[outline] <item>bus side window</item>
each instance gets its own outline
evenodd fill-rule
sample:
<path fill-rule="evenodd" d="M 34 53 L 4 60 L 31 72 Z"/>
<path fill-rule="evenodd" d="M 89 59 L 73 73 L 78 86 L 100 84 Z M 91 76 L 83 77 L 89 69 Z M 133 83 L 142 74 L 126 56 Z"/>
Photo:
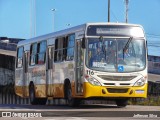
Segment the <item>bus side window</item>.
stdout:
<path fill-rule="evenodd" d="M 64 48 L 66 43 L 65 42 L 65 37 L 62 37 L 55 40 L 55 47 L 54 56 L 54 60 L 55 62 L 59 62 L 65 60 L 66 56 L 65 58 L 65 48 Z"/>
<path fill-rule="evenodd" d="M 43 42 L 38 43 L 37 56 L 37 64 L 44 64 L 45 63 L 46 51 L 46 41 L 41 41 Z"/>
<path fill-rule="evenodd" d="M 54 61 L 57 62 L 65 60 L 73 60 L 74 56 L 74 49 L 75 39 L 75 35 L 73 34 L 71 35 L 70 35 L 66 37 L 62 37 L 55 40 L 55 46 L 54 57 Z"/>
<path fill-rule="evenodd" d="M 67 53 L 67 60 L 73 60 L 74 56 L 74 52 L 75 38 L 75 34 L 71 34 L 73 35 L 69 35 L 68 40 Z"/>
<path fill-rule="evenodd" d="M 63 60 L 67 60 L 67 52 L 68 40 L 68 36 L 64 38 L 63 45 Z"/>
<path fill-rule="evenodd" d="M 63 47 L 64 37 L 60 38 L 58 40 L 59 43 L 58 44 L 58 61 L 62 61 L 63 59 Z"/>
<path fill-rule="evenodd" d="M 58 39 L 56 39 L 55 41 L 55 45 L 54 58 L 55 63 L 57 60 L 57 56 L 58 44 Z"/>
<path fill-rule="evenodd" d="M 23 64 L 23 47 L 19 47 L 21 48 L 18 48 L 17 57 L 16 66 L 17 68 L 21 68 Z"/>
<path fill-rule="evenodd" d="M 60 39 L 56 39 L 55 44 L 55 56 L 54 61 L 57 62 L 62 61 L 63 52 L 62 47 L 63 49 L 63 38 L 58 38 Z"/>
<path fill-rule="evenodd" d="M 36 63 L 37 59 L 37 43 L 35 43 L 31 45 L 30 52 L 30 65 L 35 65 L 37 62 Z"/>

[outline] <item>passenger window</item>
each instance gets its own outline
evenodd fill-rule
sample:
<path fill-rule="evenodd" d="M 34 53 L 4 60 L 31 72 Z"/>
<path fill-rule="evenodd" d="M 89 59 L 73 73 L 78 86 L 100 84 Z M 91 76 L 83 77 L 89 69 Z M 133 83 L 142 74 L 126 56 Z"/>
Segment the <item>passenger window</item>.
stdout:
<path fill-rule="evenodd" d="M 23 47 L 19 47 L 21 48 L 18 48 L 17 53 L 17 63 L 16 61 L 17 65 L 16 63 L 17 68 L 21 68 L 23 65 Z"/>
<path fill-rule="evenodd" d="M 30 54 L 31 54 L 30 57 L 30 65 L 35 65 L 37 62 L 37 43 L 35 43 L 31 45 Z"/>
<path fill-rule="evenodd" d="M 68 36 L 64 39 L 63 44 L 63 60 L 67 60 L 67 52 L 68 40 Z"/>
<path fill-rule="evenodd" d="M 43 64 L 45 63 L 46 53 L 46 48 L 47 44 L 46 41 L 43 41 L 39 43 L 35 43 L 31 45 L 30 52 L 30 65 Z"/>
<path fill-rule="evenodd" d="M 55 46 L 54 57 L 54 61 L 57 62 L 65 60 L 73 60 L 74 56 L 74 49 L 75 39 L 75 35 L 73 34 L 71 35 L 70 35 L 66 37 L 62 37 L 55 40 Z"/>
<path fill-rule="evenodd" d="M 54 57 L 54 61 L 57 61 L 57 57 L 58 45 L 58 39 L 56 39 L 55 42 L 55 46 Z"/>
<path fill-rule="evenodd" d="M 68 41 L 67 54 L 67 60 L 73 60 L 74 56 L 74 49 L 75 39 L 75 35 L 73 34 L 68 37 Z"/>
<path fill-rule="evenodd" d="M 37 60 L 37 64 L 44 64 L 45 63 L 46 49 L 46 41 L 41 41 L 43 42 L 38 43 L 37 59 L 39 60 Z"/>
<path fill-rule="evenodd" d="M 64 47 L 63 49 L 64 45 L 63 46 L 65 39 L 65 37 L 61 37 L 63 38 L 59 38 L 55 40 L 55 50 L 54 54 L 55 52 L 54 59 L 55 62 L 63 61 L 65 59 L 64 56 Z"/>
<path fill-rule="evenodd" d="M 63 44 L 64 38 L 60 38 L 59 40 L 58 38 L 58 48 L 57 57 L 57 61 L 62 61 L 63 59 Z"/>

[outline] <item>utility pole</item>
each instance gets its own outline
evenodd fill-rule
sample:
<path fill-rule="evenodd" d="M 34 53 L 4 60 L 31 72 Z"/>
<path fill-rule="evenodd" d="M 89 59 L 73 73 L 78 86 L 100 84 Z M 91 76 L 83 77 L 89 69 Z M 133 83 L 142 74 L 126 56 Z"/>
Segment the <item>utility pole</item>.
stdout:
<path fill-rule="evenodd" d="M 36 0 L 34 0 L 33 10 L 34 14 L 34 38 L 36 35 Z"/>
<path fill-rule="evenodd" d="M 33 1 L 31 0 L 30 15 L 30 36 L 32 39 L 33 35 L 32 37 L 33 33 L 33 27 L 32 29 L 33 23 L 33 14 L 32 16 L 33 8 Z"/>
<path fill-rule="evenodd" d="M 110 0 L 108 0 L 108 22 L 110 22 Z"/>
<path fill-rule="evenodd" d="M 36 36 L 36 0 L 31 0 L 31 11 L 30 9 L 31 14 L 30 12 L 31 16 L 30 21 L 31 19 L 30 28 L 30 32 L 31 36 L 30 34 L 31 38 Z"/>
<path fill-rule="evenodd" d="M 55 17 L 55 13 L 57 9 L 54 8 L 50 10 L 53 12 L 53 33 L 54 31 L 54 27 Z"/>
<path fill-rule="evenodd" d="M 129 9 L 128 8 L 129 0 L 125 0 L 125 20 L 127 24 L 128 22 L 128 13 Z"/>

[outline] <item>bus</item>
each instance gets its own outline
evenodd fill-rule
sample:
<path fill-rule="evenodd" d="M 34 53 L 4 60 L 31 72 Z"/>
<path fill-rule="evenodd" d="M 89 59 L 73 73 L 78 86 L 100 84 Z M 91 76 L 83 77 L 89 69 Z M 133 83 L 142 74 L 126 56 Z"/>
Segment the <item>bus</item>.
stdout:
<path fill-rule="evenodd" d="M 78 106 L 82 100 L 114 100 L 117 106 L 124 107 L 127 105 L 127 101 L 131 98 L 147 98 L 147 92 L 148 79 L 147 68 L 147 47 L 145 35 L 142 25 L 122 23 L 86 23 L 81 25 L 37 37 L 22 41 L 17 44 L 17 53 L 15 69 L 15 93 L 19 96 L 30 99 L 31 104 L 46 104 L 47 99 L 66 99 L 68 106 Z"/>

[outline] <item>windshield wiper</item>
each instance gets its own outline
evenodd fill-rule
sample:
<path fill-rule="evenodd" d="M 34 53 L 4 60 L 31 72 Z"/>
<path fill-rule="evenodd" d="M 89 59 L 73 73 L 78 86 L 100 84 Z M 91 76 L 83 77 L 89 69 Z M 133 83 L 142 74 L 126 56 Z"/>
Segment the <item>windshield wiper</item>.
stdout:
<path fill-rule="evenodd" d="M 130 37 L 127 42 L 124 48 L 123 49 L 123 60 L 124 58 L 124 52 L 128 49 L 129 45 L 133 38 L 134 37 Z"/>

